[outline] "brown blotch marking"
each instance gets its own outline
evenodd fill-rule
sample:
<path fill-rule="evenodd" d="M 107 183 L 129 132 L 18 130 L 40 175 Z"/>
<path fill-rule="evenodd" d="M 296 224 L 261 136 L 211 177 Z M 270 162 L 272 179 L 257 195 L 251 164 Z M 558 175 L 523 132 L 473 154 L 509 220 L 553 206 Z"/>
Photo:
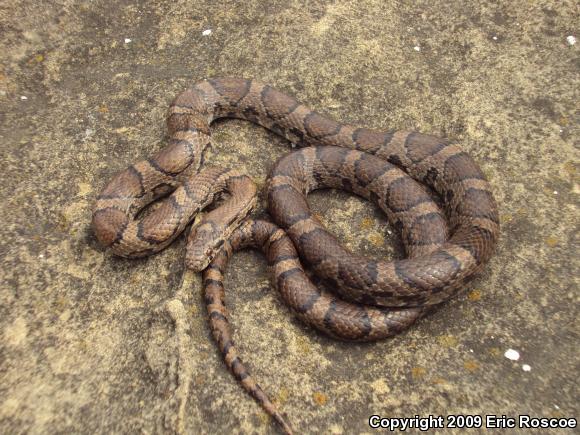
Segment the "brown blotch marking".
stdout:
<path fill-rule="evenodd" d="M 485 180 L 485 177 L 479 168 L 469 155 L 463 152 L 459 152 L 447 158 L 444 164 L 444 175 L 446 180 L 450 183 L 461 181 L 474 178 Z"/>
<path fill-rule="evenodd" d="M 352 139 L 355 144 L 355 149 L 363 151 L 373 154 L 376 153 L 383 145 L 391 139 L 393 133 L 381 132 L 364 128 L 359 128 L 354 131 L 352 135 Z"/>
<path fill-rule="evenodd" d="M 159 244 L 173 237 L 179 229 L 180 224 L 182 220 L 182 215 L 183 211 L 181 206 L 177 203 L 174 197 L 171 196 L 164 200 L 161 204 L 155 211 L 141 220 L 138 224 L 138 238 L 154 244 Z"/>
<path fill-rule="evenodd" d="M 106 198 L 129 197 L 137 198 L 143 196 L 145 193 L 141 173 L 132 165 L 115 176 L 105 187 L 98 197 L 99 198 Z"/>
<path fill-rule="evenodd" d="M 423 181 L 426 185 L 431 186 L 435 185 L 439 176 L 439 171 L 436 167 L 432 167 L 427 170 L 427 171 L 423 177 Z"/>
<path fill-rule="evenodd" d="M 220 95 L 229 103 L 236 106 L 249 92 L 251 85 L 251 81 L 249 80 L 233 78 L 223 78 L 221 79 L 209 80 L 209 82 L 218 93 Z"/>
<path fill-rule="evenodd" d="M 394 131 L 388 134 L 390 136 L 374 154 L 379 157 L 383 158 L 396 165 L 402 168 L 404 167 L 403 160 L 406 159 L 404 144 L 410 132 L 404 131 Z"/>
<path fill-rule="evenodd" d="M 278 176 L 286 176 L 293 180 L 301 172 L 300 168 L 304 166 L 305 156 L 302 152 L 300 152 L 287 155 L 282 157 L 274 166 L 269 176 L 269 179 L 272 179 Z"/>
<path fill-rule="evenodd" d="M 443 248 L 444 252 L 456 258 L 460 262 L 462 266 L 462 270 L 472 267 L 476 266 L 476 262 L 473 256 L 470 251 L 457 244 L 451 243 L 446 243 Z"/>
<path fill-rule="evenodd" d="M 477 189 L 489 191 L 491 192 L 491 188 L 489 183 L 487 180 L 483 179 L 479 179 L 471 178 L 472 179 L 467 179 L 460 182 L 460 186 L 463 190 L 467 190 L 472 188 Z"/>
<path fill-rule="evenodd" d="M 177 96 L 170 105 L 169 111 L 170 115 L 174 109 L 186 109 L 191 112 L 202 113 L 206 113 L 208 108 L 203 96 L 199 93 L 198 89 L 189 88 Z"/>
<path fill-rule="evenodd" d="M 262 238 L 255 239 L 258 240 L 257 245 L 261 245 L 263 251 L 268 252 L 271 250 L 271 246 L 276 243 L 282 239 L 286 238 L 287 234 L 281 229 L 277 228 L 276 230 L 272 232 L 269 236 L 266 236 Z M 260 244 L 259 240 L 264 240 L 264 242 Z"/>
<path fill-rule="evenodd" d="M 175 133 L 182 131 L 199 131 L 208 136 L 210 135 L 210 130 L 209 125 L 205 117 L 198 113 L 173 113 L 168 116 L 167 123 L 169 133 L 171 137 L 175 137 Z"/>
<path fill-rule="evenodd" d="M 391 164 L 369 154 L 363 153 L 359 157 L 354 164 L 355 171 L 355 176 L 361 186 L 366 186 L 382 176 L 387 172 L 393 168 Z"/>
<path fill-rule="evenodd" d="M 407 137 L 404 145 L 407 151 L 407 155 L 414 163 L 418 163 L 426 158 L 436 154 L 448 145 L 443 139 L 434 136 L 419 134 L 421 133 L 412 132 Z"/>
<path fill-rule="evenodd" d="M 361 259 L 346 259 L 340 255 L 337 259 L 339 268 L 338 269 L 338 279 L 342 282 L 344 286 L 356 289 L 361 289 L 372 288 L 374 284 L 376 284 L 378 276 L 378 267 L 376 262 L 372 260 L 366 261 L 361 264 Z M 354 268 L 352 263 L 359 263 L 354 265 Z"/>
<path fill-rule="evenodd" d="M 300 220 L 304 219 L 310 215 L 308 204 L 304 196 L 292 187 L 288 186 L 277 189 L 270 189 L 269 194 L 269 211 L 280 222 L 282 227 L 286 229 Z M 282 215 L 282 207 L 284 212 Z"/>
<path fill-rule="evenodd" d="M 278 264 L 279 262 L 291 259 L 297 259 L 298 257 L 296 250 L 286 236 L 270 242 L 267 251 L 267 260 L 269 265 L 273 266 Z"/>
<path fill-rule="evenodd" d="M 461 247 L 470 252 L 477 264 L 481 264 L 489 259 L 492 253 L 490 247 L 495 241 L 496 236 L 493 232 L 481 227 L 471 226 L 473 227 L 459 227 L 451 239 L 450 242 Z"/>
<path fill-rule="evenodd" d="M 194 159 L 193 144 L 185 140 L 179 140 L 169 144 L 169 145 L 164 149 L 152 157 L 149 161 L 154 168 L 167 175 L 176 175 L 182 172 L 191 164 Z"/>
<path fill-rule="evenodd" d="M 210 318 L 212 322 L 222 322 L 227 324 L 228 320 L 226 316 L 222 313 L 220 309 L 214 309 L 209 315 Z"/>
<path fill-rule="evenodd" d="M 305 117 L 304 122 L 304 126 L 308 135 L 315 139 L 321 140 L 327 137 L 332 136 L 338 133 L 340 129 L 341 125 L 335 121 L 321 115 L 313 111 Z"/>
<path fill-rule="evenodd" d="M 407 298 L 411 302 L 416 301 L 422 303 L 426 302 L 421 298 L 428 294 L 442 292 L 448 283 L 452 282 L 461 270 L 462 264 L 454 257 L 443 251 L 440 250 L 428 256 L 417 258 L 411 261 L 407 260 L 394 261 L 396 275 L 413 291 Z"/>
<path fill-rule="evenodd" d="M 435 212 L 431 212 L 416 217 L 410 226 L 408 233 L 407 242 L 410 245 L 419 245 L 442 244 L 446 241 L 447 237 L 446 223 L 444 217 L 439 213 Z"/>
<path fill-rule="evenodd" d="M 391 336 L 392 335 L 395 335 L 400 333 L 407 328 L 417 320 L 421 315 L 420 309 L 411 309 L 407 309 L 398 311 L 385 312 L 383 321 Z M 394 320 L 392 315 L 388 315 L 394 312 L 400 313 L 400 319 L 397 321 Z"/>
<path fill-rule="evenodd" d="M 473 188 L 470 188 L 465 191 L 462 201 L 458 202 L 457 211 L 460 216 L 484 218 L 488 219 L 497 224 L 499 224 L 499 217 L 495 206 L 495 201 L 490 191 Z"/>
<path fill-rule="evenodd" d="M 334 269 L 338 268 L 337 261 L 337 256 L 343 255 L 346 257 L 346 252 L 337 239 L 318 224 L 310 221 L 308 225 L 303 225 L 295 229 L 291 228 L 287 231 L 297 246 L 300 246 L 300 255 L 302 259 L 319 271 L 323 268 L 328 269 L 332 264 Z M 325 273 L 325 278 L 328 278 Z"/>
<path fill-rule="evenodd" d="M 388 208 L 396 212 L 406 211 L 422 203 L 432 201 L 428 194 L 418 185 L 416 181 L 409 177 L 401 177 L 389 184 L 385 202 Z"/>
<path fill-rule="evenodd" d="M 327 249 L 336 248 L 338 241 L 329 233 L 324 229 L 320 222 L 313 218 L 301 220 L 286 230 L 288 234 L 293 240 L 297 240 L 304 258 L 308 258 L 316 252 L 321 254 Z M 319 245 L 319 243 L 328 243 L 328 245 Z M 320 249 L 319 246 L 325 246 L 325 249 Z M 326 239 L 319 239 L 319 235 Z M 306 243 L 310 247 L 306 248 Z M 341 248 L 339 252 L 344 252 Z M 313 251 L 309 248 L 313 248 Z"/>
<path fill-rule="evenodd" d="M 204 273 L 203 285 L 207 290 L 218 291 L 223 290 L 222 274 L 220 273 L 211 274 L 207 273 Z M 218 302 L 223 305 L 221 298 Z"/>
<path fill-rule="evenodd" d="M 231 366 L 231 368 L 232 372 L 236 378 L 237 379 L 241 381 L 242 380 L 249 376 L 242 362 L 239 357 L 237 357 L 232 361 Z"/>
<path fill-rule="evenodd" d="M 278 290 L 283 296 L 289 305 L 295 310 L 300 313 L 307 313 L 321 296 L 318 292 L 304 291 L 312 288 L 312 285 L 302 269 L 298 267 L 293 268 L 280 271 L 281 268 L 276 268 L 276 285 Z"/>
<path fill-rule="evenodd" d="M 320 186 L 327 186 L 330 181 L 326 179 L 329 178 L 334 179 L 342 172 L 342 168 L 345 163 L 350 151 L 344 148 L 340 148 L 324 146 L 315 147 L 316 152 L 313 161 L 313 168 L 312 170 L 314 178 Z"/>
<path fill-rule="evenodd" d="M 297 100 L 276 90 L 269 86 L 264 86 L 261 95 L 262 102 L 268 115 L 274 119 L 281 119 L 287 116 L 294 111 L 299 104 Z"/>
<path fill-rule="evenodd" d="M 99 242 L 105 246 L 109 246 L 121 239 L 123 232 L 128 224 L 128 216 L 120 210 L 113 208 L 99 209 L 93 214 L 92 225 Z"/>

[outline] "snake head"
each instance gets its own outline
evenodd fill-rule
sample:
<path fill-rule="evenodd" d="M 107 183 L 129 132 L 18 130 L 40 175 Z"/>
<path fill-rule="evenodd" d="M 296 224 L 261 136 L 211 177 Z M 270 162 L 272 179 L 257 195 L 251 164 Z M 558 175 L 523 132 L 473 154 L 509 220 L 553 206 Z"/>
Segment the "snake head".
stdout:
<path fill-rule="evenodd" d="M 218 253 L 221 249 L 225 240 L 225 234 L 211 222 L 204 222 L 192 229 L 188 239 L 185 262 L 187 267 L 195 272 L 200 272 L 205 269 Z"/>

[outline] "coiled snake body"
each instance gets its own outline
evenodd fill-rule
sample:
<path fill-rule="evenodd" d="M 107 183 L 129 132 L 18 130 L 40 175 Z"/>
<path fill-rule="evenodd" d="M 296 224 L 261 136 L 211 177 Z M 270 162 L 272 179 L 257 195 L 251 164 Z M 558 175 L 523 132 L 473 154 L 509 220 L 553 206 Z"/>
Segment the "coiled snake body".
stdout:
<path fill-rule="evenodd" d="M 248 392 L 290 433 L 290 427 L 245 369 L 233 347 L 224 302 L 223 273 L 232 250 L 253 246 L 265 252 L 276 286 L 284 300 L 301 319 L 330 335 L 341 339 L 363 341 L 380 339 L 402 331 L 433 306 L 447 299 L 479 271 L 490 258 L 499 235 L 499 223 L 497 207 L 489 185 L 480 169 L 468 155 L 442 139 L 413 132 L 392 131 L 382 132 L 340 124 L 308 109 L 293 98 L 256 81 L 226 78 L 201 81 L 175 98 L 170 107 L 167 121 L 170 138 L 168 146 L 150 158 L 134 164 L 113 178 L 98 197 L 93 212 L 93 226 L 98 240 L 119 255 L 129 257 L 144 256 L 161 250 L 180 234 L 195 214 L 225 191 L 229 193 L 222 206 L 207 214 L 190 232 L 186 257 L 187 267 L 204 272 L 204 285 L 211 329 L 227 365 Z M 255 204 L 255 187 L 249 178 L 235 170 L 212 168 L 201 170 L 204 152 L 210 141 L 209 123 L 220 117 L 242 118 L 261 125 L 282 136 L 303 149 L 280 159 L 268 178 L 268 209 L 275 222 L 244 220 Z M 390 221 L 401 233 L 408 258 L 391 262 L 382 262 L 356 256 L 344 249 L 309 210 L 305 195 L 310 191 L 323 187 L 341 188 L 370 199 L 385 211 Z M 300 259 L 342 296 L 315 287 L 304 274 Z M 157 208 L 139 219 L 134 219 L 144 206 L 174 190 Z M 416 180 L 431 188 L 444 199 L 445 214 L 441 212 L 425 189 Z"/>

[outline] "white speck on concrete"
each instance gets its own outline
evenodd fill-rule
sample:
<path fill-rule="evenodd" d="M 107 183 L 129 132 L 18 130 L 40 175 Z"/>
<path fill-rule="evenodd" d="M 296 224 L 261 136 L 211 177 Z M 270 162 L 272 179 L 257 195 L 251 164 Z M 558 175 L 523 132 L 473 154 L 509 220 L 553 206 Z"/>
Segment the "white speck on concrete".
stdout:
<path fill-rule="evenodd" d="M 131 43 L 133 41 L 129 38 L 125 38 L 124 41 L 125 44 Z"/>
<path fill-rule="evenodd" d="M 95 130 L 91 128 L 88 128 L 85 130 L 84 139 L 87 139 L 94 135 L 95 131 Z"/>
<path fill-rule="evenodd" d="M 498 39 L 498 37 L 494 35 L 492 38 L 492 39 L 497 41 Z"/>
<path fill-rule="evenodd" d="M 28 98 L 28 97 L 23 95 L 19 97 L 21 98 L 19 99 L 23 100 L 27 100 Z"/>
<path fill-rule="evenodd" d="M 554 404 L 554 408 L 559 410 L 560 408 L 558 405 Z"/>
<path fill-rule="evenodd" d="M 522 370 L 526 372 L 532 371 L 531 370 L 531 366 L 527 364 L 523 364 L 522 366 Z"/>
<path fill-rule="evenodd" d="M 515 361 L 519 360 L 520 356 L 519 352 L 513 349 L 508 349 L 504 354 L 505 357 L 511 360 Z"/>
<path fill-rule="evenodd" d="M 43 254 L 39 254 L 38 257 L 39 258 L 44 258 L 44 255 Z"/>
<path fill-rule="evenodd" d="M 418 52 L 421 50 L 420 46 L 417 45 L 416 47 L 415 45 L 413 49 Z"/>
<path fill-rule="evenodd" d="M 469 349 L 469 352 L 472 353 L 474 352 L 473 349 Z"/>
<path fill-rule="evenodd" d="M 575 45 L 577 40 L 576 39 L 573 35 L 568 35 L 570 36 L 567 36 L 566 40 L 569 45 Z"/>
<path fill-rule="evenodd" d="M 558 191 L 553 191 L 554 196 L 555 195 L 558 195 Z"/>
<path fill-rule="evenodd" d="M 211 29 L 207 29 L 203 31 L 202 34 L 203 36 L 207 36 L 211 35 L 212 31 Z"/>

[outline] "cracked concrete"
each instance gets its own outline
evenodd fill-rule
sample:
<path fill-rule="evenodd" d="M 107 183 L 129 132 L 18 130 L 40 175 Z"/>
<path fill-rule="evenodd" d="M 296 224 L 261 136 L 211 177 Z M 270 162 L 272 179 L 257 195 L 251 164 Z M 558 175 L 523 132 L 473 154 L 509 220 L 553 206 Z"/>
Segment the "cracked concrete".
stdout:
<path fill-rule="evenodd" d="M 485 273 L 448 304 L 399 337 L 374 344 L 343 344 L 320 335 L 295 321 L 269 285 L 264 260 L 254 251 L 236 255 L 227 280 L 227 298 L 239 350 L 257 379 L 300 433 L 369 433 L 369 415 L 402 416 L 463 413 L 578 417 L 578 255 L 578 44 L 571 45 L 566 37 L 577 34 L 579 17 L 576 2 L 537 2 L 418 1 L 410 3 L 378 0 L 338 1 L 119 1 L 6 1 L 0 7 L 0 147 L 1 151 L 0 340 L 0 430 L 4 433 L 108 432 L 273 433 L 277 430 L 225 369 L 210 337 L 197 276 L 183 271 L 183 237 L 159 255 L 135 261 L 116 258 L 99 248 L 89 227 L 91 203 L 105 181 L 116 171 L 164 146 L 164 114 L 171 98 L 193 82 L 211 76 L 250 76 L 272 85 L 338 120 L 376 128 L 414 129 L 455 139 L 479 162 L 495 189 L 503 224 L 501 244 Z M 393 258 L 400 255 L 400 246 L 377 208 L 344 192 L 317 192 L 309 197 L 311 205 L 347 246 L 359 253 Z M 213 164 L 237 165 L 260 183 L 275 159 L 290 150 L 286 141 L 243 121 L 222 121 L 214 126 L 214 150 L 208 160 Z M 509 347 L 521 353 L 518 362 L 503 357 Z"/>

